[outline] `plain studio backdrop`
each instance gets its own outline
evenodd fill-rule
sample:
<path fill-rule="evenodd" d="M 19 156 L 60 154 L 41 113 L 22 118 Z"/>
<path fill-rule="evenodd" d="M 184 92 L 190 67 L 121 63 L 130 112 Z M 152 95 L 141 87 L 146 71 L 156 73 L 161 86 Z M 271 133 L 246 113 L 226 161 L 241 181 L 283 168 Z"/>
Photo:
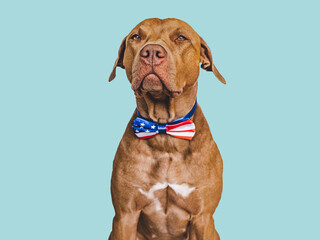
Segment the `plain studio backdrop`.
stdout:
<path fill-rule="evenodd" d="M 166 1 L 40 1 L 1 1 L 0 6 L 1 41 L 0 48 L 0 142 L 0 239 L 7 240 L 29 239 L 34 240 L 106 240 L 111 230 L 114 213 L 110 193 L 110 183 L 112 164 L 116 149 L 135 107 L 135 98 L 124 71 L 118 67 L 116 80 L 108 84 L 107 79 L 114 63 L 121 41 L 138 22 L 151 17 L 167 18 L 172 17 L 186 21 L 202 36 L 211 48 L 215 64 L 227 81 L 227 85 L 221 84 L 211 72 L 200 71 L 198 101 L 202 108 L 224 160 L 224 188 L 221 201 L 214 215 L 217 229 L 222 240 L 243 239 L 249 240 L 290 239 L 320 239 L 319 228 L 319 186 L 320 180 L 319 175 L 319 101 L 319 5 L 317 1 L 248 1 Z"/>

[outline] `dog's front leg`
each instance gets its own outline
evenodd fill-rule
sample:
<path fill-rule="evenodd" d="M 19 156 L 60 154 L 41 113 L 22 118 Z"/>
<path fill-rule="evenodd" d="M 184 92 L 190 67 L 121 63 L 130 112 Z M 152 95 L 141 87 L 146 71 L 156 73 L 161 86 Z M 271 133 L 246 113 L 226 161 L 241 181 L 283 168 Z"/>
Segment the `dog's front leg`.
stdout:
<path fill-rule="evenodd" d="M 136 240 L 137 238 L 137 224 L 139 219 L 140 213 L 141 212 L 133 212 L 129 213 L 126 213 L 116 214 L 113 220 L 113 226 L 112 231 L 110 235 L 109 240 Z"/>
<path fill-rule="evenodd" d="M 202 215 L 192 217 L 190 221 L 189 232 L 189 240 L 220 240 L 220 238 L 218 234 L 215 229 L 214 222 L 214 221 L 211 214 L 200 214 Z"/>

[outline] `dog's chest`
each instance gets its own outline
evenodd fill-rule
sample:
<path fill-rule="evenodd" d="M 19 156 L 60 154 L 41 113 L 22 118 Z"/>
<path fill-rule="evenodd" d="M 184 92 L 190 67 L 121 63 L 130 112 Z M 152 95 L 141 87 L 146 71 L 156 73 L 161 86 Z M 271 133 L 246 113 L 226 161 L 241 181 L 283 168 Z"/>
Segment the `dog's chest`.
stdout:
<path fill-rule="evenodd" d="M 187 183 L 158 182 L 146 190 L 139 187 L 138 191 L 145 197 L 144 201 L 146 204 L 142 209 L 140 220 L 144 224 L 144 228 L 154 234 L 151 236 L 167 236 L 183 236 L 187 231 L 188 224 L 191 215 L 196 215 L 200 210 L 201 202 L 195 186 L 191 186 Z"/>
<path fill-rule="evenodd" d="M 176 215 L 184 220 L 188 219 L 190 214 L 197 214 L 201 206 L 201 193 L 198 187 L 199 182 L 193 169 L 191 160 L 187 158 L 182 153 L 163 153 L 156 157 L 154 156 L 149 158 L 149 164 L 144 165 L 144 171 L 147 176 L 145 184 L 137 189 L 137 190 L 142 197 L 141 200 L 145 203 L 144 206 L 143 212 L 149 215 L 155 215 L 159 216 L 164 215 Z"/>
<path fill-rule="evenodd" d="M 175 183 L 163 182 L 159 182 L 157 183 L 147 190 L 143 190 L 142 188 L 139 188 L 138 191 L 151 201 L 150 202 L 155 211 L 165 211 L 168 207 L 168 201 L 175 200 L 177 200 L 177 198 L 181 198 L 181 200 L 187 200 L 189 196 L 195 189 L 195 187 L 188 186 L 190 185 L 186 183 L 179 184 Z"/>

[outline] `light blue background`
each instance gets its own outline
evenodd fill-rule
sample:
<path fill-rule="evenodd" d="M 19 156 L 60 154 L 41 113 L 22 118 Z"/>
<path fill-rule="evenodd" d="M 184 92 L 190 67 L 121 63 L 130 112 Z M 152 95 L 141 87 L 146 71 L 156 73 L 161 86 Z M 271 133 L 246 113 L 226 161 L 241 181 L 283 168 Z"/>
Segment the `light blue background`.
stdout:
<path fill-rule="evenodd" d="M 280 239 L 320 239 L 319 228 L 319 159 L 319 19 L 319 4 L 315 1 L 251 1 L 247 0 L 237 1 L 94 1 L 12 1 L 0 4 L 1 44 L 0 61 L 0 100 L 1 108 L 0 131 L 1 151 L 0 182 L 1 186 L 0 209 L 0 239 L 7 240 L 31 239 L 36 240 L 106 240 L 111 229 L 113 210 L 109 188 L 113 158 L 118 144 L 135 106 L 134 96 L 123 70 L 118 69 L 116 79 L 111 83 L 106 82 L 114 63 L 121 40 L 141 20 L 151 17 L 173 17 L 185 20 L 204 38 L 212 50 L 215 64 L 227 81 L 227 85 L 221 84 L 211 73 L 200 71 L 198 100 L 206 116 L 224 161 L 224 190 L 220 204 L 215 214 L 216 225 L 222 240 L 243 239 L 249 240 Z"/>

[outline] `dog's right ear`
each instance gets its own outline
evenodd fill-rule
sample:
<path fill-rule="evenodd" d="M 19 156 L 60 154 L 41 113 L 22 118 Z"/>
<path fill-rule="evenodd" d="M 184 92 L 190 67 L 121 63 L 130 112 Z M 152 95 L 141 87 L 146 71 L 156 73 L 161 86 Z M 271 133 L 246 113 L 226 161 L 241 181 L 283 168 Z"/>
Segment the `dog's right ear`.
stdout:
<path fill-rule="evenodd" d="M 126 38 L 128 37 L 125 37 L 122 42 L 118 52 L 118 56 L 113 67 L 113 69 L 109 77 L 109 82 L 113 80 L 116 76 L 116 67 L 118 67 L 118 66 L 124 69 L 125 67 L 123 63 L 124 54 L 126 46 Z"/>

